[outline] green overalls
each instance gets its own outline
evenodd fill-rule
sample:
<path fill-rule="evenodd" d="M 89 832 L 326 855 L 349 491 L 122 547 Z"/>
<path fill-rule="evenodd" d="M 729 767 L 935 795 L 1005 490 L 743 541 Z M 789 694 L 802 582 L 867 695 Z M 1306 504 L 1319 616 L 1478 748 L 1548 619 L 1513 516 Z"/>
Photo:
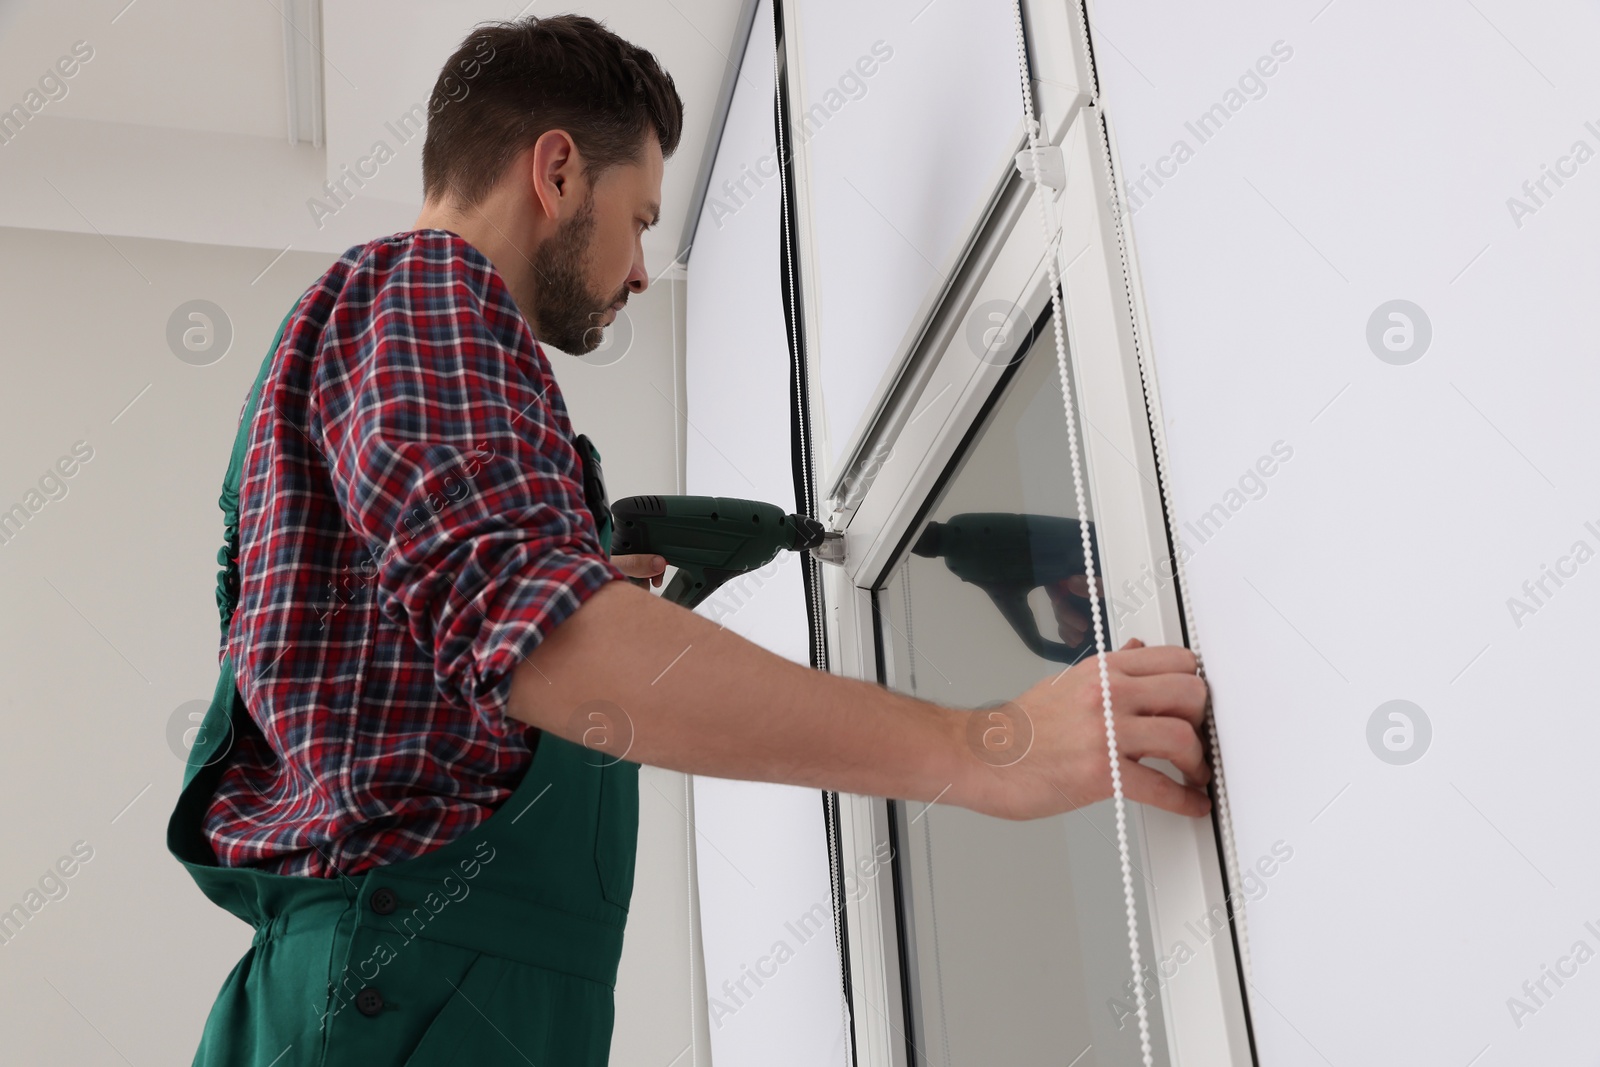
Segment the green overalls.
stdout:
<path fill-rule="evenodd" d="M 258 730 L 237 689 L 229 654 L 185 769 L 184 785 L 168 824 L 168 847 L 211 900 L 257 928 L 252 944 L 225 980 L 207 1021 L 193 1064 L 235 1067 L 427 1067 L 532 1064 L 542 1067 L 602 1067 L 607 1063 L 614 1016 L 613 994 L 634 876 L 638 809 L 637 764 L 607 757 L 544 731 L 538 734 L 530 768 L 510 798 L 477 828 L 424 855 L 347 877 L 295 877 L 219 865 L 202 831 L 202 819 L 236 735 Z M 250 430 L 264 379 L 289 319 L 284 319 L 253 388 L 235 439 L 221 498 L 229 543 L 220 553 L 218 600 L 224 634 L 232 617 L 238 593 L 238 492 Z M 586 494 L 608 555 L 612 532 L 596 450 L 580 435 Z"/>

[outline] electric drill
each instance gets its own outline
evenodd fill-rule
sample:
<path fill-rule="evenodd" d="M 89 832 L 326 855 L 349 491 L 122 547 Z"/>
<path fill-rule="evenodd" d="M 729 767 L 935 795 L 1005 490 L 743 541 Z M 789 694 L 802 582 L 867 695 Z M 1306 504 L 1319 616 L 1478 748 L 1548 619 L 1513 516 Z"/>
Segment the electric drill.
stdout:
<path fill-rule="evenodd" d="M 663 598 L 692 609 L 729 579 L 763 567 L 784 550 L 807 551 L 827 562 L 842 563 L 843 535 L 806 516 L 786 513 L 774 504 L 729 497 L 642 495 L 624 498 L 612 504 L 612 555 L 655 554 L 679 569 L 661 594 Z M 648 585 L 646 579 L 634 579 L 635 584 Z"/>
<path fill-rule="evenodd" d="M 1095 647 L 1092 630 L 1077 647 L 1043 637 L 1027 598 L 1031 589 L 1055 584 L 1086 572 L 1079 521 L 1063 517 L 1012 513 L 962 513 L 941 522 L 929 522 L 910 550 L 918 556 L 943 559 L 950 572 L 983 590 L 1029 649 L 1042 658 L 1072 664 Z M 1090 612 L 1088 599 L 1062 590 L 1070 602 L 1082 603 L 1085 618 Z M 1093 523 L 1089 527 L 1097 577 L 1101 573 Z"/>

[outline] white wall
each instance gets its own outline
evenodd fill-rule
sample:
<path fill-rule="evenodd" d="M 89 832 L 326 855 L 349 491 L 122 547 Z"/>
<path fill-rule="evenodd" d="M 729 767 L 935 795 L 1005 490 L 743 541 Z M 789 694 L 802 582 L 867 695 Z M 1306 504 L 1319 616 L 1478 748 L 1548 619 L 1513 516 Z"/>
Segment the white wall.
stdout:
<path fill-rule="evenodd" d="M 88 58 L 54 92 L 56 99 L 33 98 L 36 109 L 14 135 L 0 136 L 0 225 L 211 243 L 333 252 L 409 223 L 420 201 L 421 136 L 398 121 L 419 105 L 425 113 L 433 81 L 462 38 L 477 22 L 576 9 L 653 52 L 673 77 L 687 112 L 680 150 L 663 178 L 663 225 L 643 236 L 646 262 L 653 277 L 673 261 L 705 142 L 741 0 L 680 0 L 671 4 L 641 4 L 626 0 L 587 0 L 545 12 L 524 2 L 492 0 L 365 0 L 322 4 L 326 143 L 322 149 L 286 140 L 282 2 L 222 6 L 205 0 L 163 0 L 161 4 L 107 0 L 75 4 L 12 0 L 0 8 L 0 111 L 9 111 L 81 41 Z M 343 183 L 341 195 L 325 191 L 329 180 Z"/>
<path fill-rule="evenodd" d="M 215 554 L 223 536 L 217 499 L 240 408 L 279 320 L 297 297 L 336 258 L 330 254 L 209 246 L 135 238 L 0 228 L 0 367 L 0 502 L 18 503 L 56 459 L 86 440 L 94 455 L 0 552 L 0 698 L 8 739 L 0 749 L 0 807 L 14 814 L 0 829 L 0 909 L 19 903 L 51 865 L 82 840 L 94 853 L 67 882 L 67 896 L 47 903 L 0 951 L 6 1062 L 69 1066 L 189 1062 L 217 988 L 251 940 L 252 929 L 206 900 L 164 846 L 165 825 L 179 788 L 185 758 L 168 743 L 174 716 L 188 702 L 208 699 L 216 678 L 219 631 L 214 598 Z M 618 986 L 614 1063 L 667 1065 L 691 1045 L 689 882 L 684 775 L 645 767 L 641 774 L 639 864 Z M 681 481 L 681 420 L 682 282 L 666 280 L 629 302 L 633 346 L 607 367 L 550 354 L 576 428 L 596 439 L 613 496 L 676 490 Z M 166 346 L 166 319 L 180 303 L 197 297 L 217 302 L 231 319 L 235 337 L 225 358 L 205 368 L 182 363 Z"/>

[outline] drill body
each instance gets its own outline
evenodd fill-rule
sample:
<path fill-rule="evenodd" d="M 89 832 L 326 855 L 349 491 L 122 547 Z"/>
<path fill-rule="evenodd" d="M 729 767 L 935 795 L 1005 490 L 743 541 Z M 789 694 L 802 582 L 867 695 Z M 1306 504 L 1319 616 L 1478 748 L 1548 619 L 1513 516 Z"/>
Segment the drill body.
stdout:
<path fill-rule="evenodd" d="M 783 551 L 808 551 L 827 562 L 842 563 L 841 534 L 826 530 L 820 522 L 764 502 L 731 497 L 646 495 L 623 498 L 610 505 L 613 527 L 612 554 L 657 554 L 678 569 L 661 596 L 692 610 L 728 580 L 766 566 Z M 1072 664 L 1093 648 L 1092 638 L 1077 647 L 1043 637 L 1027 599 L 1034 587 L 1053 586 L 1086 572 L 1079 521 L 1059 516 L 988 512 L 958 514 L 943 522 L 929 522 L 911 548 L 913 555 L 941 559 L 955 576 L 983 590 L 1026 646 L 1040 657 Z M 1088 611 L 1088 600 L 1068 594 Z"/>
<path fill-rule="evenodd" d="M 729 497 L 644 495 L 624 498 L 611 505 L 613 524 L 612 554 L 656 554 L 679 569 L 661 595 L 674 602 L 692 609 L 726 581 L 767 565 L 782 551 L 812 551 L 840 535 L 828 533 L 820 522 L 805 516 L 787 513 L 774 504 Z"/>

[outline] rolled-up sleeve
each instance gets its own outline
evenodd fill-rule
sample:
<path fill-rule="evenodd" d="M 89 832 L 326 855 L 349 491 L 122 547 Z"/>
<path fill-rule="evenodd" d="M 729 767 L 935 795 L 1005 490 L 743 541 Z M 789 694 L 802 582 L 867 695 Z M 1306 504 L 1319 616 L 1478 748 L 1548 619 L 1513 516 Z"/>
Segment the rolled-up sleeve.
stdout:
<path fill-rule="evenodd" d="M 582 466 L 547 365 L 527 334 L 523 352 L 501 317 L 491 324 L 473 288 L 459 284 L 430 289 L 425 303 L 379 290 L 359 332 L 320 352 L 312 381 L 310 438 L 325 452 L 334 495 L 345 519 L 371 546 L 378 610 L 402 623 L 432 662 L 435 685 L 446 701 L 475 713 L 497 737 L 526 727 L 506 716 L 512 669 L 601 586 L 625 575 L 605 556 L 582 490 Z"/>

